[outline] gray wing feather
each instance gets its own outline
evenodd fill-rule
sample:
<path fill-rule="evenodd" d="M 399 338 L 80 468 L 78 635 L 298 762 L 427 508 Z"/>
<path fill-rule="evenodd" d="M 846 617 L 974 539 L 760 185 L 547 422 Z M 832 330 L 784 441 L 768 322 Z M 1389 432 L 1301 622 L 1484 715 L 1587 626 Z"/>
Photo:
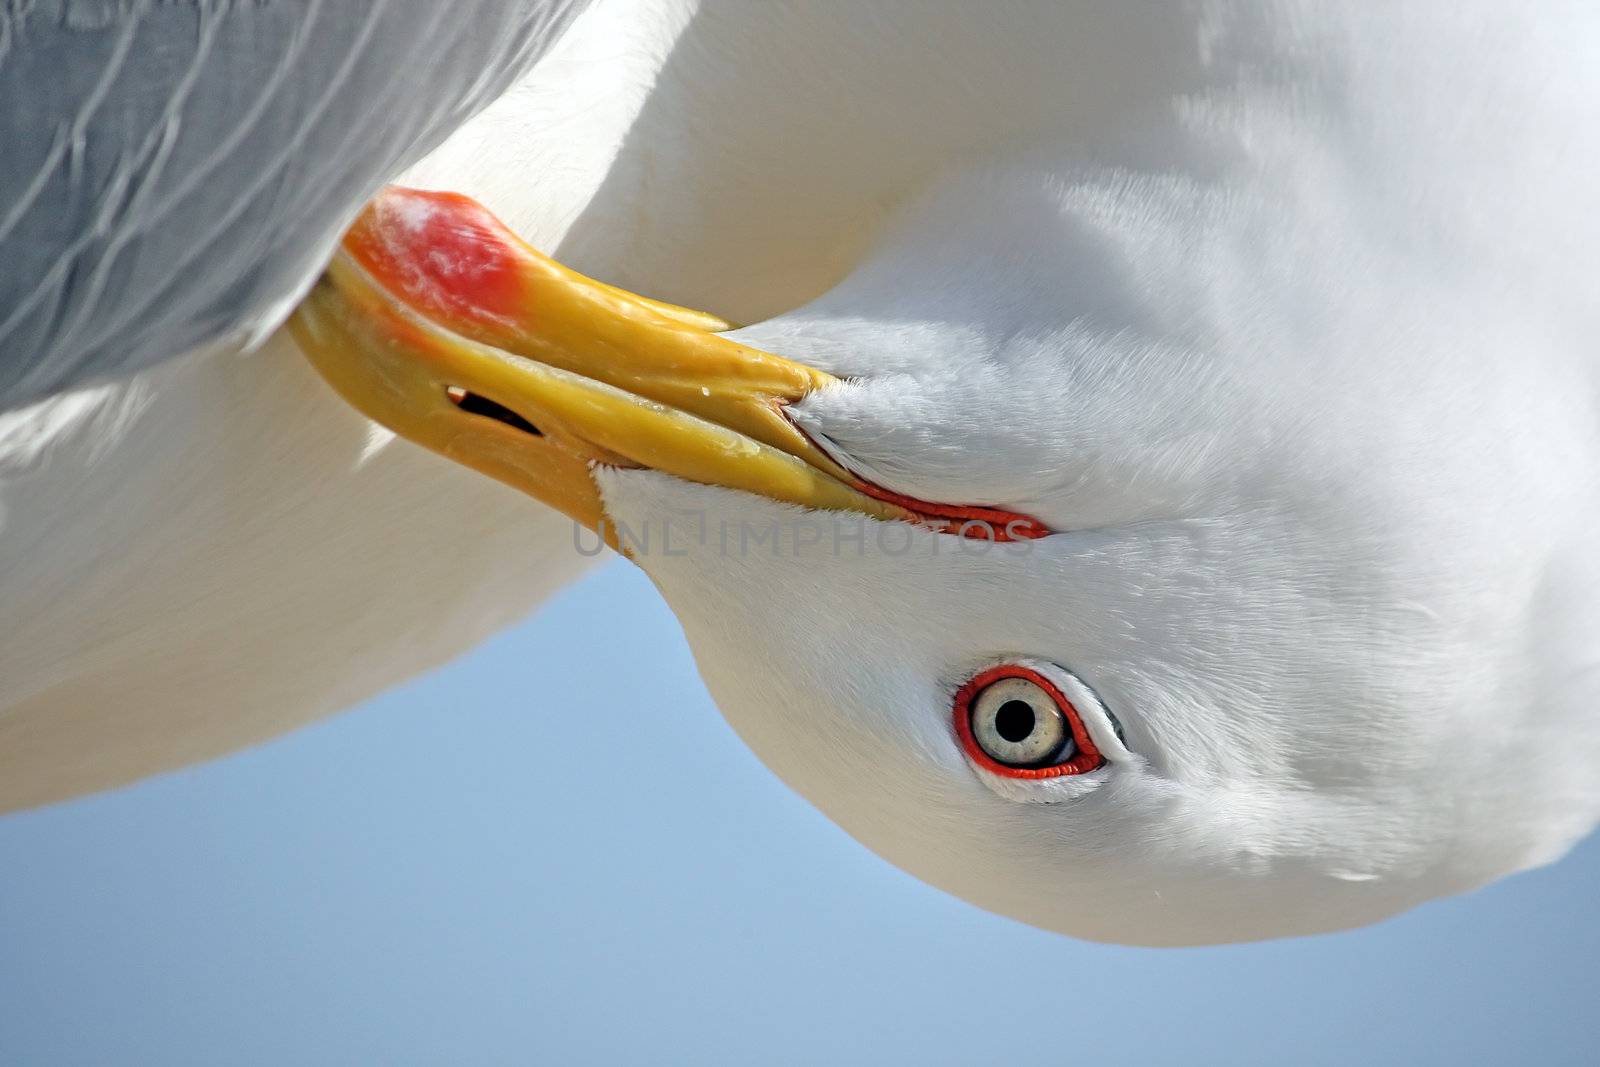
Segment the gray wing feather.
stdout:
<path fill-rule="evenodd" d="M 90 379 L 132 371 L 208 342 L 251 329 L 301 290 L 355 210 L 383 182 L 421 155 L 530 68 L 587 0 L 0 0 L 0 411 Z"/>

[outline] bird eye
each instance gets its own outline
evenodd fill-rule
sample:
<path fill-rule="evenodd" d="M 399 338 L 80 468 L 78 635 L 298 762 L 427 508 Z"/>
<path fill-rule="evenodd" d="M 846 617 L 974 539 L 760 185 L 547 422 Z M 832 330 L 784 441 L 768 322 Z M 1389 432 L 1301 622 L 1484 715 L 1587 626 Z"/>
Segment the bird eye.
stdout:
<path fill-rule="evenodd" d="M 954 710 L 956 730 L 969 756 L 981 767 L 993 773 L 1016 778 L 1044 778 L 1086 773 L 1106 763 L 1087 731 L 1076 708 L 1055 685 L 1035 670 L 1015 664 L 992 668 L 971 679 L 957 694 Z"/>

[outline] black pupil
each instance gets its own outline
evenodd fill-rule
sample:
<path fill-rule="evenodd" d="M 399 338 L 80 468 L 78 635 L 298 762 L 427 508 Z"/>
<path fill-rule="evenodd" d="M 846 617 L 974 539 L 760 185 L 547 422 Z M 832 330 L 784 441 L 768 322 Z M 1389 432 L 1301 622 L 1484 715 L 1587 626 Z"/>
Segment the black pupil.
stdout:
<path fill-rule="evenodd" d="M 1017 743 L 1023 741 L 1033 733 L 1036 723 L 1035 711 L 1028 702 L 1021 700 L 1009 700 L 1002 704 L 995 714 L 995 730 L 1006 742 Z"/>

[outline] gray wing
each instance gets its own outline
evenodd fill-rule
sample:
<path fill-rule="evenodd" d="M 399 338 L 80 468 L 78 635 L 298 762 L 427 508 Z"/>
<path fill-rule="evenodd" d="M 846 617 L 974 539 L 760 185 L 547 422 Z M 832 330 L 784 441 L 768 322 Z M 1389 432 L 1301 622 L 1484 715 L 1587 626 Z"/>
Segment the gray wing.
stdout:
<path fill-rule="evenodd" d="M 0 411 L 88 379 L 127 372 L 242 330 L 275 313 L 304 286 L 361 202 L 526 71 L 559 35 L 584 0 L 0 0 Z"/>

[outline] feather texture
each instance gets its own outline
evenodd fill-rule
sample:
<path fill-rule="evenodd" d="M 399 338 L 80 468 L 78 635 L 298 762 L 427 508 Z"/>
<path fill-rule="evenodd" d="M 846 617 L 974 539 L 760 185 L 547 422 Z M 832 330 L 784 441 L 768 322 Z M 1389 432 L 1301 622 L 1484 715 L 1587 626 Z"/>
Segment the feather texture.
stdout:
<path fill-rule="evenodd" d="M 0 347 L 0 410 L 88 380 L 132 371 L 224 337 L 258 339 L 288 312 L 357 208 L 370 194 L 526 73 L 582 5 L 568 0 L 543 2 L 391 0 L 182 0 L 7 0 L 0 12 Z"/>

